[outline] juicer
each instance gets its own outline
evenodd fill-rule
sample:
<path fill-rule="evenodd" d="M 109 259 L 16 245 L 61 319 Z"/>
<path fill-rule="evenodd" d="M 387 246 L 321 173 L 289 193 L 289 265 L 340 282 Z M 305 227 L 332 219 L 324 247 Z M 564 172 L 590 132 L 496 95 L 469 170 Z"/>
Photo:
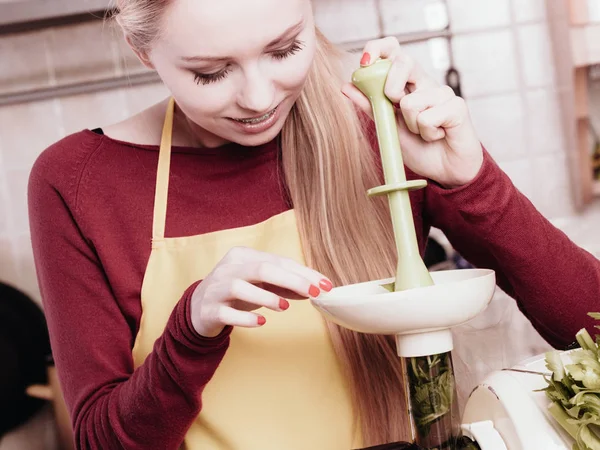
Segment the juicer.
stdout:
<path fill-rule="evenodd" d="M 394 107 L 384 93 L 384 86 L 391 64 L 390 60 L 380 59 L 371 65 L 357 69 L 352 76 L 353 83 L 371 102 L 386 185 L 369 190 L 368 196 L 387 195 L 398 256 L 398 264 L 395 278 L 373 281 L 340 287 L 311 300 L 312 305 L 327 319 L 343 327 L 359 332 L 396 336 L 397 354 L 401 359 L 407 387 L 408 401 L 406 406 L 412 429 L 412 442 L 426 449 L 536 450 L 570 449 L 573 443 L 544 410 L 549 403 L 544 393 L 533 391 L 547 387 L 544 378 L 546 371 L 543 356 L 529 360 L 512 369 L 494 372 L 482 383 L 474 389 L 466 405 L 462 420 L 458 414 L 456 390 L 451 355 L 453 347 L 452 328 L 465 323 L 484 311 L 492 299 L 496 285 L 495 272 L 485 269 L 452 270 L 429 273 L 419 253 L 408 191 L 425 187 L 426 180 L 406 180 Z"/>

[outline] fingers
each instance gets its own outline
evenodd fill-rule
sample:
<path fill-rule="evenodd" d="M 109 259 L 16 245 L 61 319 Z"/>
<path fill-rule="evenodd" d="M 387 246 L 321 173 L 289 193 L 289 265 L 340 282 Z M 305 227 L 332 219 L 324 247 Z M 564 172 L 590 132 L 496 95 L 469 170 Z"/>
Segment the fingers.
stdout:
<path fill-rule="evenodd" d="M 301 295 L 309 295 L 312 287 L 327 291 L 331 290 L 333 286 L 330 280 L 322 274 L 291 259 L 248 248 L 235 248 L 230 251 L 226 257 L 237 266 L 236 276 L 245 280 L 272 284 L 295 292 Z M 312 294 L 316 293 L 313 288 Z"/>
<path fill-rule="evenodd" d="M 402 98 L 399 103 L 401 112 L 408 129 L 415 134 L 419 134 L 419 129 L 418 118 L 421 113 L 439 104 L 442 104 L 455 97 L 454 92 L 447 86 L 426 89 L 418 90 Z"/>
<path fill-rule="evenodd" d="M 466 117 L 463 113 L 464 101 L 459 97 L 454 97 L 446 102 L 425 110 L 418 115 L 417 120 L 418 132 L 425 141 L 432 142 L 446 137 L 447 130 L 458 127 L 463 123 Z"/>
<path fill-rule="evenodd" d="M 367 66 L 373 63 L 379 58 L 386 59 L 390 58 L 400 47 L 399 41 L 393 37 L 386 37 L 386 38 L 369 41 L 365 46 L 363 52 L 363 57 L 361 61 L 361 66 Z"/>
<path fill-rule="evenodd" d="M 288 258 L 280 258 L 278 262 L 280 262 L 282 268 L 294 272 L 310 281 L 312 285 L 328 292 L 333 288 L 333 286 L 330 280 L 320 273 L 301 264 L 300 264 L 293 260 Z"/>
<path fill-rule="evenodd" d="M 385 94 L 392 102 L 397 104 L 406 94 L 410 90 L 408 86 L 410 80 L 415 78 L 413 74 L 416 69 L 416 64 L 413 59 L 404 54 L 399 54 L 394 57 L 394 59 L 388 75 L 384 89 Z"/>
<path fill-rule="evenodd" d="M 237 247 L 230 251 L 196 289 L 192 297 L 192 322 L 197 332 L 206 337 L 216 336 L 227 325 L 246 327 L 258 327 L 264 325 L 267 320 L 262 316 L 251 311 L 264 307 L 277 312 L 286 311 L 290 306 L 287 300 L 276 294 L 273 290 L 296 294 L 301 298 L 318 297 L 322 290 L 330 291 L 333 287 L 331 282 L 319 272 L 304 266 L 291 259 L 243 247 Z"/>
<path fill-rule="evenodd" d="M 248 282 L 240 279 L 234 279 L 231 283 L 229 289 L 229 296 L 231 300 L 239 300 L 248 303 L 257 307 L 265 307 L 274 311 L 279 312 L 287 310 L 290 306 L 288 301 L 271 292 L 267 291 Z"/>
<path fill-rule="evenodd" d="M 268 283 L 294 292 L 304 297 L 317 297 L 320 293 L 320 288 L 312 283 L 310 280 L 295 272 L 282 268 L 281 265 L 276 265 L 270 262 L 263 262 L 246 266 L 242 266 L 240 271 L 236 275 L 247 281 L 254 282 Z"/>
<path fill-rule="evenodd" d="M 384 90 L 385 94 L 393 103 L 397 103 L 409 92 L 420 89 L 436 87 L 440 85 L 424 71 L 421 68 L 412 57 L 403 51 L 397 39 L 393 37 L 369 41 L 365 46 L 361 66 L 367 66 L 374 63 L 379 58 L 392 60 L 392 65 L 388 74 Z M 365 111 L 364 102 L 358 103 L 358 99 L 348 95 L 349 90 L 344 87 L 343 92 L 347 95 L 363 110 Z"/>
<path fill-rule="evenodd" d="M 216 315 L 216 321 L 224 325 L 228 325 L 249 328 L 255 328 L 263 326 L 266 322 L 266 319 L 262 316 L 251 312 L 241 311 L 226 305 L 219 305 Z"/>

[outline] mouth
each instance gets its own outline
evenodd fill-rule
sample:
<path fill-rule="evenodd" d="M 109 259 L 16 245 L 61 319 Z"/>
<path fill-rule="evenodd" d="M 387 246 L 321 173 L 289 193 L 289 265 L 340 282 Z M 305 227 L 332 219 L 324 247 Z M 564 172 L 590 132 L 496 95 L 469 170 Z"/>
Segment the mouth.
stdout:
<path fill-rule="evenodd" d="M 252 125 L 259 124 L 268 120 L 276 113 L 279 106 L 279 104 L 277 107 L 263 115 L 258 117 L 238 119 L 232 118 L 230 119 L 238 123 Z"/>

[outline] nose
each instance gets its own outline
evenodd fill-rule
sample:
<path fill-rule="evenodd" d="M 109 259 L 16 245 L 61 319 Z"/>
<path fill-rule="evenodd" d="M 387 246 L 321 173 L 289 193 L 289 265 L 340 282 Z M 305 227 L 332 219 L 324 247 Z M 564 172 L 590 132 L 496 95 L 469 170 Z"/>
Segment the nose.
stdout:
<path fill-rule="evenodd" d="M 238 103 L 241 108 L 245 110 L 257 113 L 265 113 L 272 109 L 275 95 L 275 89 L 273 81 L 267 72 L 265 73 L 257 66 L 248 69 L 244 72 L 245 76 L 245 81 L 238 95 Z"/>

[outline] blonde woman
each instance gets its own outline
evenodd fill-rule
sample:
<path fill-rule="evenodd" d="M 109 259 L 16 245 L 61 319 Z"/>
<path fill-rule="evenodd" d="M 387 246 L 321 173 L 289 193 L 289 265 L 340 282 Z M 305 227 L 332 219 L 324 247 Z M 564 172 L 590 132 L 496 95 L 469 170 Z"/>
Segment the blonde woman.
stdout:
<path fill-rule="evenodd" d="M 366 98 L 340 78 L 340 55 L 315 27 L 310 0 L 121 0 L 117 18 L 130 45 L 145 64 L 158 72 L 173 97 L 119 124 L 70 135 L 43 152 L 34 167 L 30 182 L 30 216 L 35 257 L 57 368 L 72 417 L 77 448 L 86 449 L 218 449 L 349 449 L 403 440 L 409 437 L 401 372 L 393 343 L 387 337 L 362 335 L 326 323 L 304 298 L 340 285 L 387 277 L 394 271 L 394 244 L 385 200 L 369 200 L 364 192 L 382 181 Z M 368 65 L 380 57 L 394 60 L 385 94 L 398 106 L 398 121 L 408 175 L 431 179 L 428 189 L 410 194 L 421 250 L 432 224 L 444 230 L 456 248 L 474 264 L 496 269 L 500 286 L 513 295 L 535 326 L 555 346 L 567 345 L 583 324 L 599 293 L 598 263 L 550 225 L 516 189 L 479 144 L 463 100 L 425 75 L 392 38 L 369 42 L 361 64 Z"/>

